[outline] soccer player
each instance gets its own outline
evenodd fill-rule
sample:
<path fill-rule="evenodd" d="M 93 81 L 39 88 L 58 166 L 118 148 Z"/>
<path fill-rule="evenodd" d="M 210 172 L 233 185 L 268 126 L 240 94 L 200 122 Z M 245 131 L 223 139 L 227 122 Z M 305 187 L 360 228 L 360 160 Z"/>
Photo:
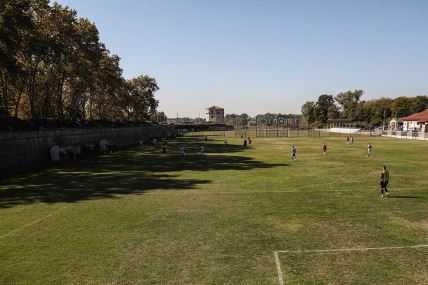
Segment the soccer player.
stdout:
<path fill-rule="evenodd" d="M 385 165 L 384 164 L 380 179 L 381 195 L 382 199 L 385 191 L 386 196 L 388 197 L 389 193 L 388 195 L 387 187 L 389 180 L 389 171 L 387 170 Z"/>
<path fill-rule="evenodd" d="M 162 157 L 165 158 L 166 158 L 166 155 L 167 147 L 165 143 L 162 145 Z"/>
<path fill-rule="evenodd" d="M 372 150 L 373 148 L 371 144 L 370 143 L 369 141 L 368 146 L 368 152 L 367 157 L 371 157 L 372 155 Z"/>
<path fill-rule="evenodd" d="M 325 142 L 324 142 L 322 146 L 322 150 L 325 157 L 327 150 L 327 146 Z"/>
<path fill-rule="evenodd" d="M 350 140 L 350 139 L 347 135 L 346 140 L 348 146 L 349 146 Z"/>
<path fill-rule="evenodd" d="M 205 148 L 202 144 L 200 147 L 200 153 L 203 160 L 205 160 L 206 156 L 205 152 Z"/>
<path fill-rule="evenodd" d="M 248 145 L 250 149 L 251 147 L 252 141 L 250 137 L 248 137 Z"/>
<path fill-rule="evenodd" d="M 354 141 L 354 139 L 351 135 L 350 140 L 351 145 L 353 145 Z"/>
<path fill-rule="evenodd" d="M 296 161 L 297 159 L 296 160 L 296 155 L 297 151 L 294 145 L 293 145 L 291 149 L 291 161 Z"/>
<path fill-rule="evenodd" d="M 185 153 L 185 149 L 183 145 L 181 145 L 179 150 L 180 160 L 183 160 L 185 156 L 186 152 Z"/>

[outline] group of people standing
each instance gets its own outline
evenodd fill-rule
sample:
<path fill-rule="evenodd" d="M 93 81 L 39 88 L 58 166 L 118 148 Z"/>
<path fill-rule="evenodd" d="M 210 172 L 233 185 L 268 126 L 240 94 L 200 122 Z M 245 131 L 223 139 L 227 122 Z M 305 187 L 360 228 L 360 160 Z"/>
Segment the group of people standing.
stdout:
<path fill-rule="evenodd" d="M 244 149 L 249 148 L 251 148 L 252 142 L 251 138 L 249 136 L 246 140 L 245 138 L 243 143 Z"/>

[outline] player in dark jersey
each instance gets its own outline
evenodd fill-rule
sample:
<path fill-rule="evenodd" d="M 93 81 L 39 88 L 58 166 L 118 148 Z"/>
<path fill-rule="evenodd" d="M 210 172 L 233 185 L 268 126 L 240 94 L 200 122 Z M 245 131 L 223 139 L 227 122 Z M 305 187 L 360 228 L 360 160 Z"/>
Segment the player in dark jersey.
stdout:
<path fill-rule="evenodd" d="M 295 161 L 297 160 L 296 156 L 297 152 L 297 150 L 293 144 L 291 151 L 291 161 Z"/>
<path fill-rule="evenodd" d="M 322 150 L 324 155 L 325 156 L 327 152 L 327 146 L 325 142 L 324 142 L 322 146 Z"/>
<path fill-rule="evenodd" d="M 381 175 L 380 181 L 381 193 L 381 197 L 384 197 L 384 191 L 387 197 L 389 195 L 387 190 L 387 186 L 389 182 L 389 178 L 390 176 L 389 172 L 386 168 L 386 166 L 383 166 L 383 169 Z"/>

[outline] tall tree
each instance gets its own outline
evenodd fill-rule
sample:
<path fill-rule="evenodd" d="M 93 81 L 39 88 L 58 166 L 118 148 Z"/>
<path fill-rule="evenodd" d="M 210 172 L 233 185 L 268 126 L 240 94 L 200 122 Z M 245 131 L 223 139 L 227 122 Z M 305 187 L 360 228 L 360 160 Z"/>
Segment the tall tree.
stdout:
<path fill-rule="evenodd" d="M 319 96 L 318 100 L 315 105 L 315 119 L 320 123 L 326 123 L 328 119 L 329 110 L 331 111 L 335 106 L 334 99 L 332 95 L 331 95 L 324 94 Z"/>
<path fill-rule="evenodd" d="M 357 111 L 357 107 L 361 97 L 364 93 L 363 90 L 356 90 L 352 91 L 350 90 L 348 91 L 339 93 L 335 97 L 336 102 L 340 105 L 340 110 L 343 117 L 349 119 L 355 119 Z"/>
<path fill-rule="evenodd" d="M 408 97 L 401 96 L 394 99 L 391 104 L 391 109 L 393 116 L 399 118 L 407 116 L 410 114 L 410 109 L 411 99 Z"/>
<path fill-rule="evenodd" d="M 410 113 L 416 113 L 424 111 L 424 110 L 428 109 L 428 97 L 426 96 L 417 96 L 413 98 L 412 99 L 410 105 Z"/>
<path fill-rule="evenodd" d="M 311 124 L 315 122 L 315 102 L 308 101 L 304 103 L 301 108 L 301 112 L 308 124 Z"/>
<path fill-rule="evenodd" d="M 154 94 L 159 88 L 155 79 L 145 75 L 143 76 L 139 76 L 128 81 L 130 101 L 128 106 L 131 116 L 135 120 L 140 121 L 149 119 L 151 115 L 155 113 L 158 106 L 158 101 L 155 99 Z"/>

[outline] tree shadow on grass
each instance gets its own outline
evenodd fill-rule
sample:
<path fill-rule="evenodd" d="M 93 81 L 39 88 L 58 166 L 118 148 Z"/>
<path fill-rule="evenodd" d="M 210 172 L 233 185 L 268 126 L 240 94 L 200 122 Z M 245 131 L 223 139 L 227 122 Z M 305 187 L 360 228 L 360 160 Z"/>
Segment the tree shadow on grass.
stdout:
<path fill-rule="evenodd" d="M 161 157 L 160 151 L 147 148 L 142 149 L 126 150 L 108 155 L 89 157 L 75 161 L 63 161 L 48 169 L 33 173 L 12 176 L 4 180 L 0 186 L 0 208 L 4 208 L 35 203 L 58 203 L 62 202 L 71 203 L 86 200 L 109 198 L 119 198 L 123 195 L 142 194 L 152 190 L 178 191 L 192 189 L 198 189 L 198 185 L 213 183 L 209 179 L 186 179 L 178 173 L 172 173 L 186 170 L 195 171 L 230 170 L 245 170 L 283 166 L 287 164 L 269 164 L 247 157 L 222 154 L 208 155 L 205 161 L 199 154 L 191 153 L 186 156 L 184 160 L 180 160 L 178 155 L 172 154 L 165 159 Z M 238 148 L 234 146 L 229 149 L 233 152 Z"/>
<path fill-rule="evenodd" d="M 101 172 L 96 175 L 89 173 L 82 173 L 71 171 L 68 173 L 60 173 L 50 172 L 30 177 L 20 181 L 17 186 L 13 180 L 14 185 L 8 185 L 0 187 L 0 208 L 5 208 L 20 205 L 30 204 L 39 202 L 46 203 L 55 203 L 64 202 L 71 203 L 80 201 L 107 198 L 118 198 L 122 195 L 133 194 L 142 194 L 150 190 L 158 189 L 167 190 L 180 190 L 195 189 L 196 185 L 210 183 L 210 180 L 190 179 L 178 179 L 173 175 L 151 175 L 146 173 L 124 172 L 114 174 Z"/>

